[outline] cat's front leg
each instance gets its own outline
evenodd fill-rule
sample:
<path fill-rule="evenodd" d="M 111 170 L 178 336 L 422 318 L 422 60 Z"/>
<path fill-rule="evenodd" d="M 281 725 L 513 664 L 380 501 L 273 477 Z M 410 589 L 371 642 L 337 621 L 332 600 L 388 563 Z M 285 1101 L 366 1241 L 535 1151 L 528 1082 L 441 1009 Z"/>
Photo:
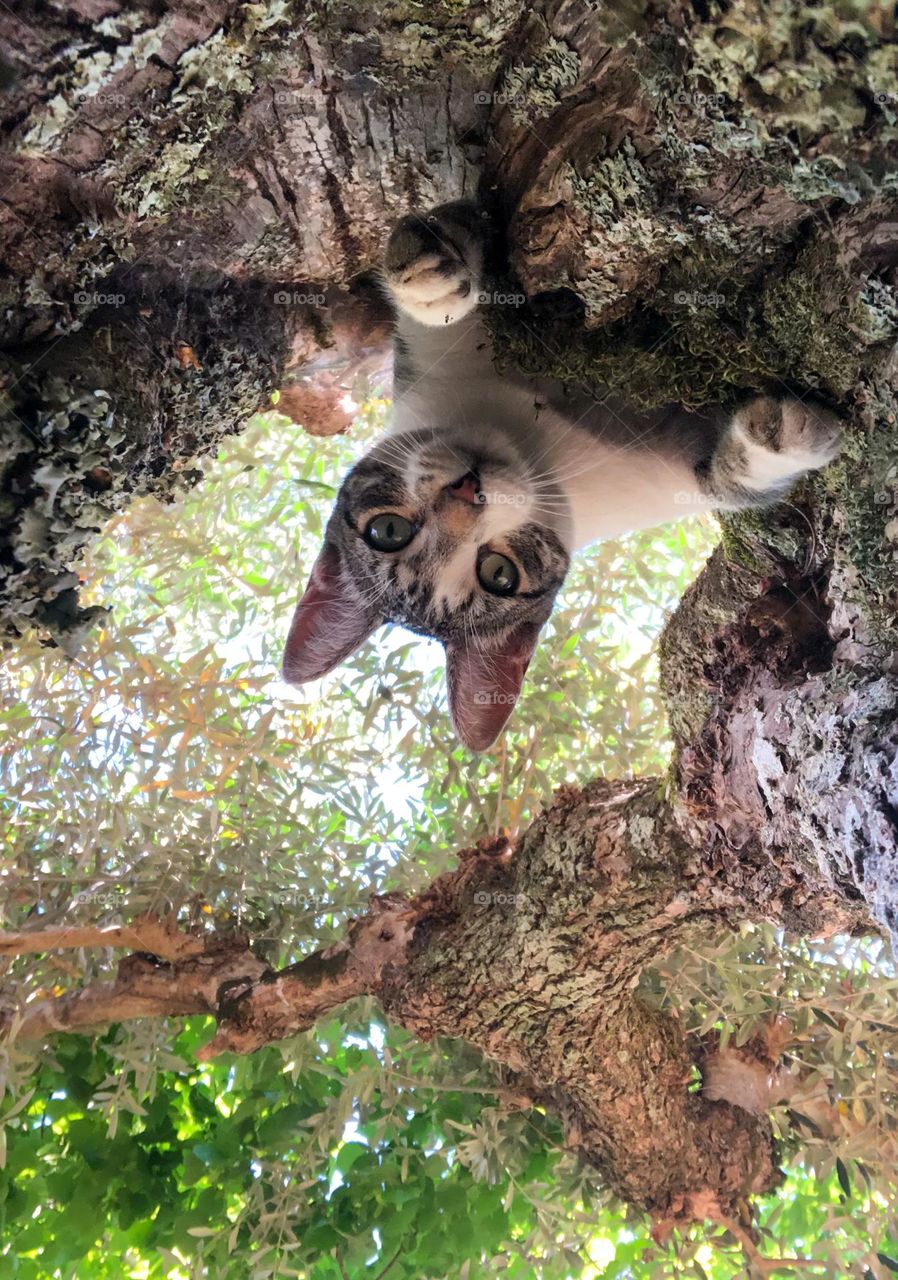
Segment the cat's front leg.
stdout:
<path fill-rule="evenodd" d="M 487 227 L 483 212 L 472 201 L 458 200 L 438 206 L 426 212 L 413 212 L 403 217 L 392 230 L 385 254 L 383 278 L 396 306 L 419 323 L 434 327 L 454 324 L 472 312 L 478 305 Z"/>
<path fill-rule="evenodd" d="M 838 456 L 843 426 L 835 414 L 814 401 L 758 396 L 737 411 L 725 429 L 711 459 L 698 468 L 698 476 L 717 506 L 734 509 L 760 505 L 780 500 L 801 476 L 824 466 Z"/>

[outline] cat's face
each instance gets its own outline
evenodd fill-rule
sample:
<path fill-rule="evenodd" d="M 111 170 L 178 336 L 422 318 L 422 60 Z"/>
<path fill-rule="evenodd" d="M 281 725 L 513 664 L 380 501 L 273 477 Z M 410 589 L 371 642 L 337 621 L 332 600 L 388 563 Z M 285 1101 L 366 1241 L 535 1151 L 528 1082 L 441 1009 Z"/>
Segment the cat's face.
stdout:
<path fill-rule="evenodd" d="M 442 642 L 446 651 L 449 704 L 459 738 L 476 751 L 490 746 L 513 710 L 540 628 L 547 619 L 569 564 L 569 517 L 562 491 L 520 456 L 511 441 L 479 432 L 434 428 L 384 437 L 346 476 L 327 527 L 324 545 L 293 619 L 284 654 L 284 679 L 297 684 L 322 676 L 347 657 L 383 622 L 396 622 Z"/>

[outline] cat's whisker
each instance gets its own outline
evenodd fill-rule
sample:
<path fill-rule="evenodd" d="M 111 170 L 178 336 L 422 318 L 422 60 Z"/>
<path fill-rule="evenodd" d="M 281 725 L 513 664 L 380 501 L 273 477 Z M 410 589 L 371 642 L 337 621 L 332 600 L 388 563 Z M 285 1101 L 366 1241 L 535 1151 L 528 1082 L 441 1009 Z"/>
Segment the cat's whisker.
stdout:
<path fill-rule="evenodd" d="M 388 578 L 384 583 L 380 585 L 377 589 L 367 593 L 363 591 L 361 594 L 361 604 L 365 609 L 370 611 L 389 591 L 391 584 Z"/>
<path fill-rule="evenodd" d="M 650 425 L 642 432 L 623 442 L 604 441 L 602 453 L 598 458 L 594 458 L 595 442 L 589 437 L 578 443 L 573 453 L 568 450 L 568 462 L 577 463 L 578 459 L 593 456 L 593 461 L 586 467 L 575 465 L 574 469 L 567 471 L 544 471 L 538 474 L 530 473 L 530 483 L 536 488 L 543 482 L 556 485 L 577 478 L 587 471 L 606 464 L 610 459 L 648 451 L 644 440 L 653 433 Z M 652 450 L 656 459 L 665 462 L 664 456 Z M 565 431 L 557 439 L 561 440 L 569 432 Z"/>
<path fill-rule="evenodd" d="M 531 460 L 531 465 L 535 466 L 572 433 L 588 415 L 592 408 L 590 404 L 577 419 L 569 421 L 562 432 L 549 437 L 545 446 L 541 453 Z M 597 406 L 602 402 L 596 402 Z"/>
<path fill-rule="evenodd" d="M 420 442 L 412 440 L 407 441 L 401 436 L 387 437 L 380 443 L 379 448 L 385 454 L 388 461 L 393 461 L 404 464 L 420 447 Z"/>
<path fill-rule="evenodd" d="M 538 475 L 528 474 L 528 481 L 534 489 L 540 490 L 553 488 L 557 490 L 559 485 L 566 477 L 566 473 L 562 471 L 546 471 Z M 568 465 L 577 464 L 580 458 L 590 459 L 588 466 L 602 465 L 607 459 L 595 459 L 588 446 L 578 450 L 572 454 L 568 454 L 566 461 Z M 576 465 L 572 474 L 577 474 Z"/>
<path fill-rule="evenodd" d="M 542 507 L 532 506 L 530 510 L 530 517 L 534 524 L 540 525 L 544 529 L 554 529 L 555 522 L 568 515 L 571 510 L 568 506 L 560 507 Z M 539 517 L 544 517 L 541 521 Z"/>
<path fill-rule="evenodd" d="M 417 420 L 422 430 L 431 432 L 433 439 L 433 443 L 436 443 L 437 437 L 433 430 L 415 410 L 406 402 L 403 407 L 405 412 L 409 414 Z M 442 438 L 439 445 L 446 448 L 450 454 L 457 459 L 460 464 L 466 468 L 469 466 L 468 462 L 459 456 L 446 439 Z M 460 393 L 457 388 L 454 388 L 457 400 L 461 406 L 461 398 Z"/>

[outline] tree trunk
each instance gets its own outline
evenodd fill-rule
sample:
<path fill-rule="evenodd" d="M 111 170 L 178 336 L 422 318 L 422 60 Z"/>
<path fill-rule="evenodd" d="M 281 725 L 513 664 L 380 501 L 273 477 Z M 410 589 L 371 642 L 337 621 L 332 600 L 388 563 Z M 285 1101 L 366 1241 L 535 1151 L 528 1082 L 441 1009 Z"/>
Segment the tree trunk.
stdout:
<path fill-rule="evenodd" d="M 162 983 L 133 964 L 120 975 L 115 1005 L 70 995 L 58 1010 L 29 1010 L 22 1035 L 119 1016 L 129 994 L 157 1014 L 168 982 L 172 1009 L 212 1008 L 220 1018 L 217 1048 L 248 1049 L 299 1029 L 355 993 L 377 993 L 388 1015 L 420 1035 L 460 1035 L 521 1076 L 523 1092 L 562 1115 L 568 1136 L 621 1196 L 666 1220 L 735 1214 L 743 1196 L 776 1184 L 771 1128 L 713 1058 L 635 991 L 641 970 L 673 946 L 745 920 L 767 920 L 807 935 L 885 926 L 898 938 L 898 666 L 895 659 L 898 460 L 892 344 L 898 322 L 893 124 L 898 96 L 892 11 L 873 6 L 858 16 L 737 0 L 725 9 L 670 1 L 616 13 L 572 0 L 525 10 L 499 3 L 385 9 L 214 2 L 135 6 L 86 0 L 0 16 L 11 62 L 2 110 L 12 140 L 3 159 L 5 399 L 8 416 L 0 448 L 0 617 L 10 633 L 35 620 L 68 645 L 85 632 L 70 563 L 104 518 L 138 492 L 169 493 L 198 474 L 192 462 L 290 383 L 304 421 L 317 404 L 328 430 L 339 391 L 380 358 L 386 332 L 382 304 L 366 279 L 389 223 L 400 211 L 479 190 L 508 237 L 509 268 L 529 302 L 491 313 L 498 350 L 525 368 L 612 387 L 643 403 L 720 401 L 739 388 L 812 387 L 850 418 L 844 457 L 782 507 L 725 521 L 724 542 L 664 632 L 662 673 L 677 750 L 671 777 L 571 788 L 515 845 L 475 850 L 416 900 L 377 902 L 340 949 L 263 979 L 240 942 L 214 992 L 195 975 L 196 959 L 168 958 Z M 689 1089 L 695 1065 L 704 1071 L 704 1093 Z"/>

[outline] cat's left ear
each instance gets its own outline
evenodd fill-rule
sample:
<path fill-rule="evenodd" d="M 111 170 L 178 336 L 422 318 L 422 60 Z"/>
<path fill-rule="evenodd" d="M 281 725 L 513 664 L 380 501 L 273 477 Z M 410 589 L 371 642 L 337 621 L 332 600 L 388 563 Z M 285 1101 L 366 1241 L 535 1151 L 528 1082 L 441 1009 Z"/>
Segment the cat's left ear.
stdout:
<path fill-rule="evenodd" d="M 292 684 L 300 684 L 323 676 L 352 654 L 383 621 L 381 617 L 367 612 L 354 594 L 346 588 L 338 550 L 326 543 L 313 568 L 308 584 L 295 610 L 285 647 L 282 666 L 283 679 Z"/>
<path fill-rule="evenodd" d="M 540 628 L 531 622 L 515 627 L 497 647 L 483 649 L 453 644 L 446 645 L 448 699 L 454 726 L 461 741 L 472 750 L 480 752 L 487 750 L 499 735 L 515 707 L 526 671 L 534 652 Z"/>

